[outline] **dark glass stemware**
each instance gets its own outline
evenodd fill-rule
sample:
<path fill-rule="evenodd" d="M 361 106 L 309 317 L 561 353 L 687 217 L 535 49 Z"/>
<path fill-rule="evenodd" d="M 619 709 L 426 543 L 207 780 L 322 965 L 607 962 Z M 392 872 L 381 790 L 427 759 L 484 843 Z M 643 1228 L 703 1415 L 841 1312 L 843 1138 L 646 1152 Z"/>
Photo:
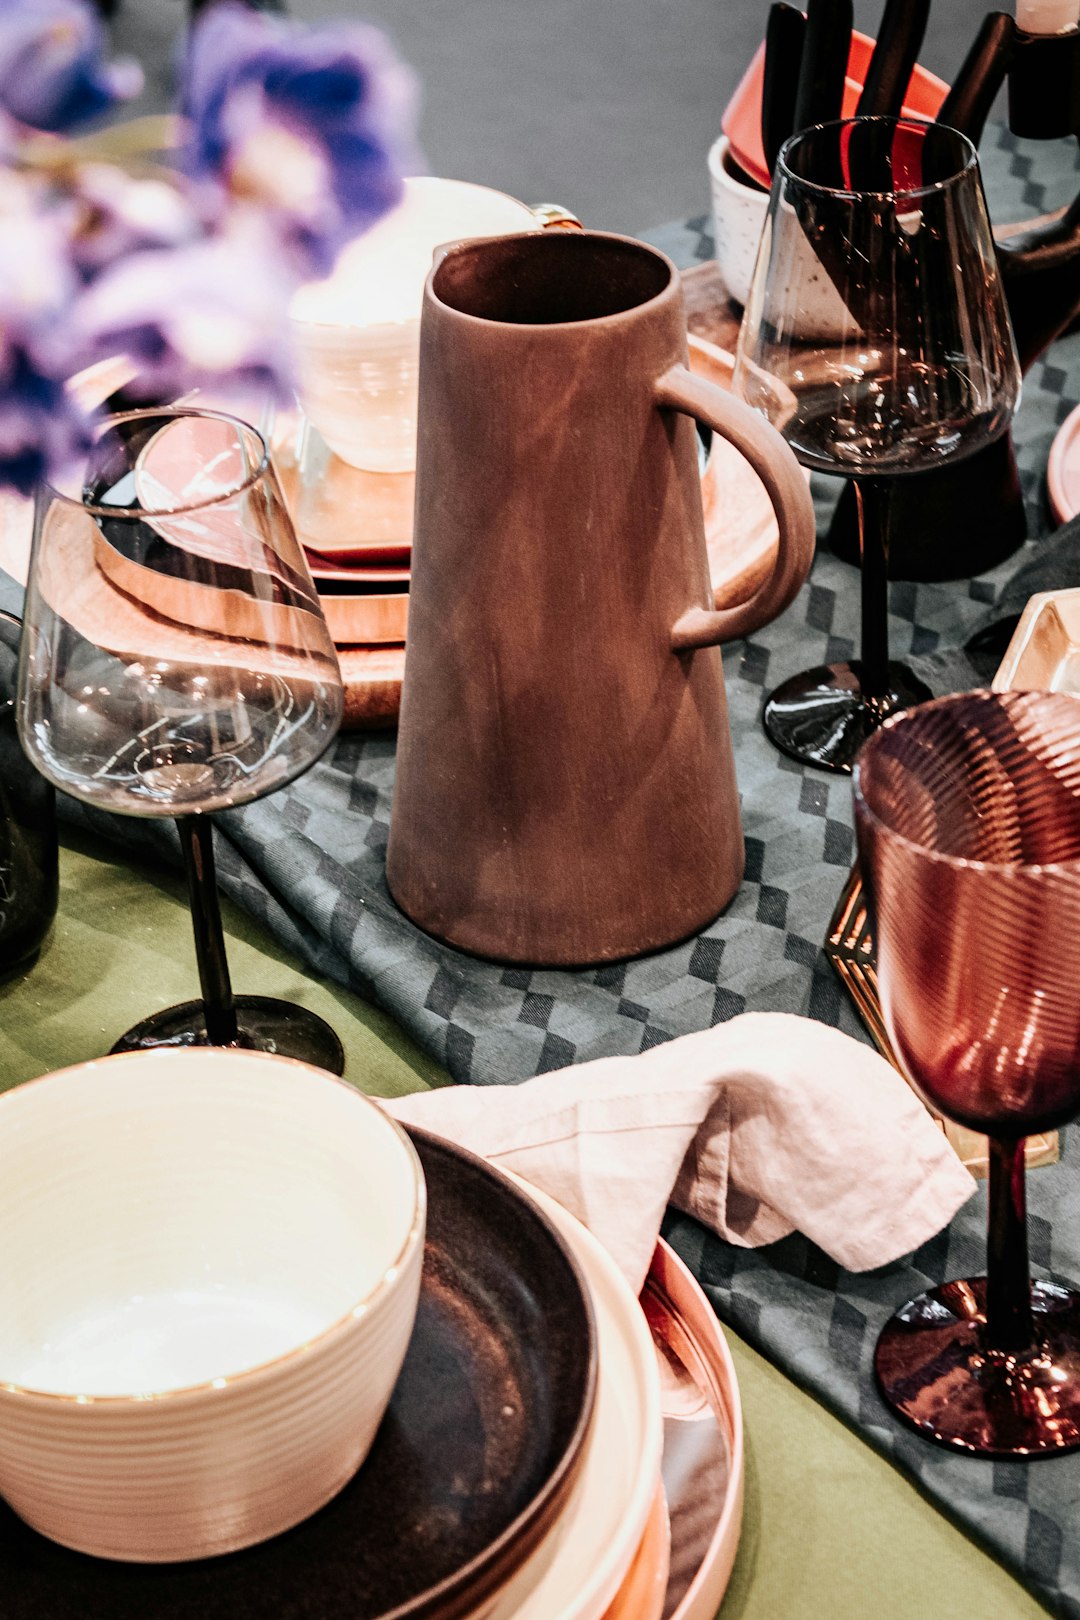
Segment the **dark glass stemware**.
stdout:
<path fill-rule="evenodd" d="M 973 692 L 940 699 L 891 718 L 864 747 L 855 766 L 855 803 L 860 862 L 871 911 L 883 1014 L 893 1046 L 909 1079 L 938 1112 L 990 1137 L 988 1274 L 932 1288 L 897 1311 L 879 1338 L 874 1364 L 882 1394 L 893 1408 L 922 1434 L 963 1451 L 996 1456 L 1036 1456 L 1080 1447 L 1080 1293 L 1058 1281 L 1030 1279 L 1025 1214 L 1024 1137 L 1062 1125 L 1080 1111 L 1080 1001 L 1075 980 L 1080 948 L 1080 701 L 1065 694 Z"/>
<path fill-rule="evenodd" d="M 764 717 L 766 731 L 778 747 L 798 760 L 847 772 L 861 742 L 890 713 L 931 694 L 903 664 L 889 659 L 887 620 L 890 492 L 894 479 L 958 461 L 982 448 L 1006 431 L 1019 396 L 1020 376 L 974 150 L 967 138 L 946 127 L 886 118 L 860 118 L 812 127 L 788 140 L 779 155 L 764 232 L 738 344 L 735 386 L 781 430 L 804 466 L 854 480 L 860 521 L 861 657 L 794 676 L 769 696 Z"/>
<path fill-rule="evenodd" d="M 185 862 L 203 997 L 147 1018 L 121 1038 L 114 1050 L 201 1043 L 258 1047 L 342 1071 L 342 1044 L 321 1018 L 288 1002 L 232 994 L 219 909 L 209 813 L 249 803 L 286 784 L 310 767 L 330 744 L 341 720 L 343 692 L 336 654 L 260 434 L 224 413 L 177 408 L 128 412 L 104 420 L 85 462 L 39 496 L 19 672 L 18 723 L 24 749 L 48 781 L 89 805 L 133 816 L 176 818 Z"/>

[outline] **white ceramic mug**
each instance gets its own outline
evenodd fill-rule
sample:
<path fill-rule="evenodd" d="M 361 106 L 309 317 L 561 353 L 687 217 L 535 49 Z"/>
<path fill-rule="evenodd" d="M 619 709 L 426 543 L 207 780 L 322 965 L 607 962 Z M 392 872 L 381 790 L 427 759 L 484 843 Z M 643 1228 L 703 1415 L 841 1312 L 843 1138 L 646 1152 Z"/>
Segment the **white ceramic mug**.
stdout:
<path fill-rule="evenodd" d="M 335 454 L 354 468 L 383 473 L 409 472 L 415 465 L 415 454 L 420 317 L 423 291 L 435 248 L 451 240 L 540 229 L 542 223 L 531 208 L 509 196 L 476 184 L 433 177 L 406 178 L 403 200 L 381 221 L 345 249 L 329 279 L 300 288 L 292 303 L 291 326 L 296 355 L 301 403 L 310 421 Z"/>

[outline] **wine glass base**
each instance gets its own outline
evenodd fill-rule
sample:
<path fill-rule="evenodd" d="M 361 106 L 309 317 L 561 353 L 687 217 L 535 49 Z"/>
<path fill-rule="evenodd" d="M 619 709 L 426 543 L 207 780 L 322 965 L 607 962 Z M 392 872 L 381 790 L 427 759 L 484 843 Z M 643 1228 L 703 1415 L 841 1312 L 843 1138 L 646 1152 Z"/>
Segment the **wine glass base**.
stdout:
<path fill-rule="evenodd" d="M 893 1316 L 882 1331 L 875 1352 L 874 1364 L 879 1390 L 895 1413 L 924 1437 L 955 1450 L 981 1456 L 1023 1458 L 1057 1455 L 1080 1447 L 1080 1293 L 1053 1282 L 1033 1282 L 1031 1296 L 1036 1342 L 1032 1349 L 1009 1354 L 984 1347 L 986 1278 L 953 1281 L 915 1297 Z"/>
<path fill-rule="evenodd" d="M 338 1036 L 321 1017 L 291 1002 L 260 996 L 237 996 L 234 1002 L 239 1029 L 236 1049 L 261 1051 L 293 1058 L 339 1075 L 344 1072 L 345 1054 Z M 111 1048 L 111 1054 L 164 1047 L 209 1046 L 203 1001 L 193 1000 L 164 1010 L 145 1019 L 128 1030 Z"/>
<path fill-rule="evenodd" d="M 799 762 L 839 773 L 850 773 L 855 756 L 864 741 L 891 714 L 932 697 L 930 689 L 899 662 L 889 663 L 889 690 L 885 695 L 871 698 L 863 694 L 860 683 L 861 665 L 857 660 L 847 664 L 821 666 L 795 676 L 776 688 L 767 700 L 763 718 L 764 730 L 776 747 Z"/>

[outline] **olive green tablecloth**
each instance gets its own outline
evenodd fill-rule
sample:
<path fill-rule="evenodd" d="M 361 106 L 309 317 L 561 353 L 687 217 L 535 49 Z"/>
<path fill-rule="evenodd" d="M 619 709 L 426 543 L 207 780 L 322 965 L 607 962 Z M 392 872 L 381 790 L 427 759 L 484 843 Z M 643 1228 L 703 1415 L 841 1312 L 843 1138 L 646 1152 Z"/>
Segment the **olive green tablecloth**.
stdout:
<path fill-rule="evenodd" d="M 969 1620 L 972 1615 L 1020 1620 L 1043 1612 L 1036 1600 L 922 1498 L 899 1473 L 727 1330 L 740 1379 L 747 1436 L 746 1513 L 740 1553 L 722 1620 L 925 1620 Z M 0 987 L 0 1089 L 55 1068 L 99 1055 L 136 1018 L 196 993 L 195 967 L 181 881 L 159 870 L 116 866 L 114 849 L 69 841 L 62 855 L 60 913 L 52 936 L 33 971 Z M 383 1014 L 330 982 L 314 980 L 247 917 L 227 907 L 226 922 L 235 988 L 290 997 L 319 1012 L 336 1026 L 347 1052 L 346 1079 L 375 1095 L 392 1095 L 445 1083 L 447 1076 Z"/>

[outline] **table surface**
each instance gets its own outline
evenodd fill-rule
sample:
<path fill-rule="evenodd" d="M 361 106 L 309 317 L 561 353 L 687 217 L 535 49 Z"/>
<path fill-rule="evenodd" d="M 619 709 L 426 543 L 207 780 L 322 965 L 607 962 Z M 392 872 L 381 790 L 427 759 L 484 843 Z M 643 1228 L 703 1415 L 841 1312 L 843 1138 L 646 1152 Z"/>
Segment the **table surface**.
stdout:
<path fill-rule="evenodd" d="M 878 1613 L 892 1620 L 970 1620 L 971 1615 L 1026 1617 L 1045 1612 L 1025 1590 L 923 1499 L 900 1473 L 728 1330 L 742 1391 L 747 1438 L 746 1510 L 741 1547 L 722 1620 L 840 1620 Z M 115 865 L 115 851 L 69 837 L 62 852 L 60 912 L 52 935 L 33 970 L 0 987 L 0 1090 L 55 1068 L 100 1055 L 137 1018 L 195 994 L 195 965 L 182 881 L 154 867 Z M 313 978 L 244 914 L 225 907 L 230 959 L 235 988 L 291 998 L 324 1015 L 338 1029 L 347 1053 L 346 1079 L 374 1095 L 393 1095 L 446 1083 L 445 1073 L 380 1012 L 336 985 Z"/>

